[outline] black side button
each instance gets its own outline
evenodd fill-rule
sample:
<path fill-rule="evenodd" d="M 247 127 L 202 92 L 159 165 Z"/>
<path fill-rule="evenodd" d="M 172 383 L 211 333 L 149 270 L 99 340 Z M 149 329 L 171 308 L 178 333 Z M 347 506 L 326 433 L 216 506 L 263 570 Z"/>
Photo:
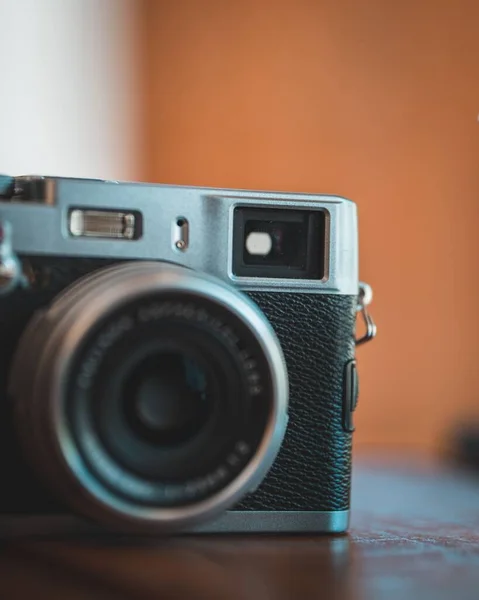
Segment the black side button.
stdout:
<path fill-rule="evenodd" d="M 357 369 L 355 360 L 352 360 L 345 364 L 344 373 L 344 382 L 343 405 L 343 428 L 348 432 L 354 432 L 353 413 L 358 403 L 359 386 Z"/>

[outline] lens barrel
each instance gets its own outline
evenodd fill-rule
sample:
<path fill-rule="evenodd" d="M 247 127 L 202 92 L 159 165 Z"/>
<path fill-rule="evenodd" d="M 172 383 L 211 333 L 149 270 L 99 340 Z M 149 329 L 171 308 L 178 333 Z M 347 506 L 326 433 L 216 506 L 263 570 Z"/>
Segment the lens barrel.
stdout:
<path fill-rule="evenodd" d="M 147 262 L 129 262 L 96 271 L 67 288 L 45 311 L 38 313 L 24 331 L 13 362 L 10 390 L 15 403 L 16 426 L 25 452 L 47 485 L 77 512 L 118 529 L 153 533 L 188 528 L 218 516 L 260 483 L 274 461 L 283 439 L 287 420 L 288 379 L 280 345 L 270 325 L 257 306 L 244 295 L 216 278 L 171 264 Z"/>

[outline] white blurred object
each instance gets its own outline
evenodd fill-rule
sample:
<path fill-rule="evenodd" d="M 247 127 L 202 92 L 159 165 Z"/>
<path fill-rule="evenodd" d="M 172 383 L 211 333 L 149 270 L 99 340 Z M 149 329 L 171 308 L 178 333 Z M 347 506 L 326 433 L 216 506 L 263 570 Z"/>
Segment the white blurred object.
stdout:
<path fill-rule="evenodd" d="M 0 172 L 14 175 L 39 174 L 116 179 L 137 179 L 140 175 L 140 112 L 141 108 L 139 56 L 138 3 L 133 0 L 0 0 Z"/>
<path fill-rule="evenodd" d="M 246 248 L 249 254 L 256 256 L 267 256 L 270 252 L 272 248 L 273 242 L 270 234 L 266 232 L 251 232 L 246 239 Z"/>

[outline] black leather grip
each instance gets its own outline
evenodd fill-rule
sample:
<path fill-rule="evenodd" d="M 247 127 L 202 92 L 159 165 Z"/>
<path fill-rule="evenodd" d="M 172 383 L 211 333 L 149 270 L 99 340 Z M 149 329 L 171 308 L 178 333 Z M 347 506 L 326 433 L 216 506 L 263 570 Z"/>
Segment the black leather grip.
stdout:
<path fill-rule="evenodd" d="M 249 294 L 270 320 L 279 338 L 285 355 L 290 383 L 289 425 L 278 459 L 261 486 L 236 506 L 237 510 L 279 510 L 326 511 L 349 509 L 351 470 L 351 451 L 352 435 L 343 429 L 343 374 L 345 364 L 354 357 L 354 332 L 357 297 L 353 296 L 297 293 L 255 293 Z"/>

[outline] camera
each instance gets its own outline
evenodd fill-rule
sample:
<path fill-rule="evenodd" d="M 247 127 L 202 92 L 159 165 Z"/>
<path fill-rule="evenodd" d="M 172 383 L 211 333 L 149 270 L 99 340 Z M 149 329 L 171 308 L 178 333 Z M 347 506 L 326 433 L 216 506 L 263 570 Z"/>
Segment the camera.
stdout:
<path fill-rule="evenodd" d="M 0 530 L 13 530 L 17 523 L 43 523 L 51 531 L 61 522 L 123 532 L 153 533 L 200 532 L 341 532 L 347 530 L 350 504 L 352 421 L 358 391 L 355 355 L 355 323 L 359 299 L 356 204 L 338 196 L 261 192 L 48 177 L 5 177 L 0 178 L 0 469 L 3 484 L 0 499 Z"/>

